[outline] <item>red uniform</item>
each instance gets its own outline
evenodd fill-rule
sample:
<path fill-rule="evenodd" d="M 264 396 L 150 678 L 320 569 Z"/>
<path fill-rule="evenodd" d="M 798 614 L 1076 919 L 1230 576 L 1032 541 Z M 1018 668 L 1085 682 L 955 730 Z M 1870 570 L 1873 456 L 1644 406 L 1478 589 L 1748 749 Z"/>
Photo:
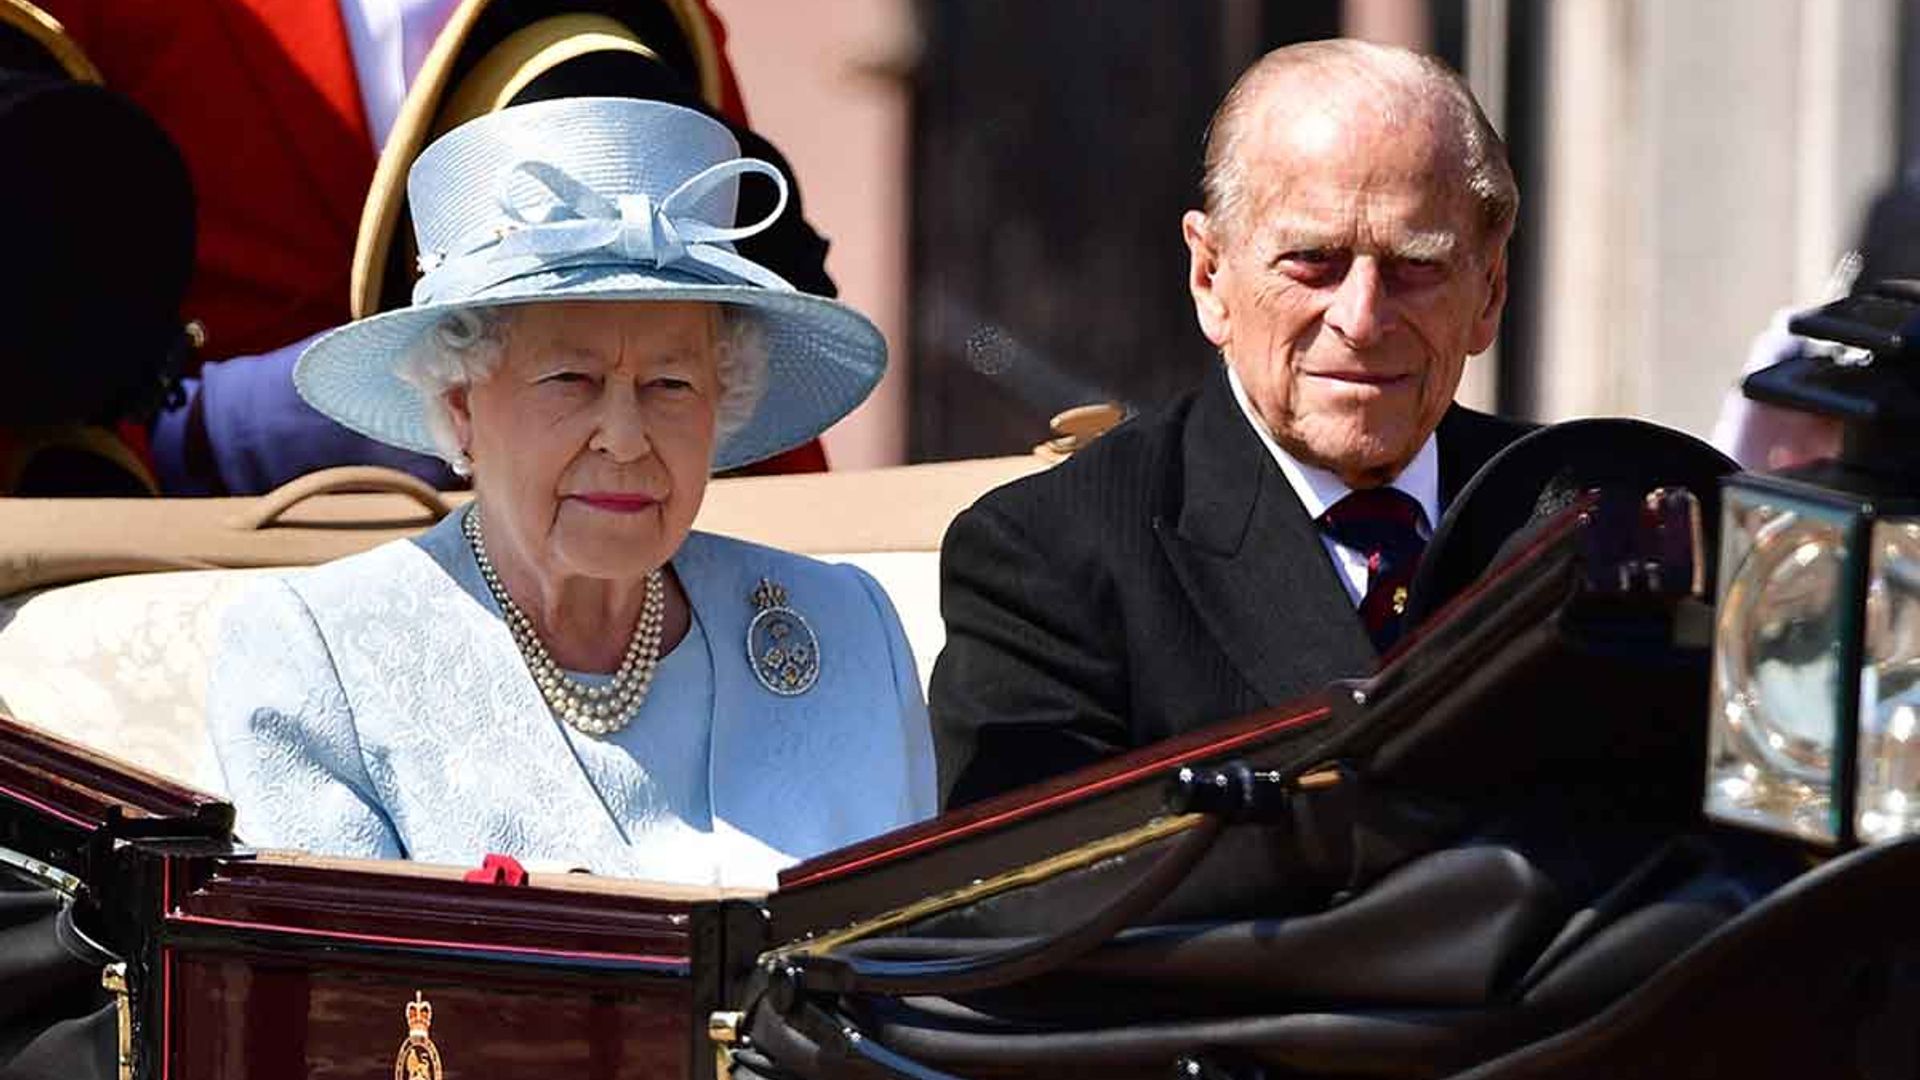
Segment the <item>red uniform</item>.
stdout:
<path fill-rule="evenodd" d="M 376 157 L 337 0 L 37 0 L 81 45 L 109 85 L 145 107 L 181 148 L 197 193 L 198 260 L 183 312 L 206 329 L 205 360 L 264 354 L 349 320 L 349 281 L 356 236 Z M 705 0 L 695 0 L 721 54 L 721 112 L 745 123 L 738 87 L 724 53 L 724 28 Z M 817 441 L 761 464 L 756 471 L 791 472 L 823 469 L 826 461 Z"/>

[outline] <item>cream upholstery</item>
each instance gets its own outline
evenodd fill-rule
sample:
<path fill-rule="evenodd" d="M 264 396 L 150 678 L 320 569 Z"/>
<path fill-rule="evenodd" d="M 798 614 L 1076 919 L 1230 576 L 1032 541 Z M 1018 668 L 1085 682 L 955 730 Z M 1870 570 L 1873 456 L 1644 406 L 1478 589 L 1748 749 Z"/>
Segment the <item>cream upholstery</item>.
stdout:
<path fill-rule="evenodd" d="M 204 734 L 205 690 L 211 654 L 222 614 L 246 577 L 277 571 L 256 569 L 196 571 L 117 576 L 0 600 L 0 712 L 204 790 L 218 786 Z M 824 557 L 861 566 L 885 588 L 901 615 L 924 685 L 945 636 L 937 606 L 937 552 L 880 552 Z"/>
<path fill-rule="evenodd" d="M 0 600 L 0 708 L 17 719 L 194 786 L 211 787 L 210 753 L 204 733 L 204 697 L 211 644 L 223 609 L 246 577 L 271 570 L 216 570 L 117 576 Z"/>
<path fill-rule="evenodd" d="M 182 782 L 212 791 L 218 785 L 204 733 L 204 703 L 210 651 L 222 613 L 247 578 L 273 569 L 227 568 L 122 574 L 0 597 L 0 712 Z M 902 618 L 924 684 L 945 635 L 938 611 L 937 546 L 950 518 L 994 485 L 1046 466 L 1040 458 L 1010 458 L 848 473 L 715 481 L 702 508 L 699 527 L 862 567 L 886 589 Z M 233 564 L 188 551 L 171 565 Z M 294 545 L 293 562 L 311 562 L 308 545 Z M 272 561 L 249 549 L 244 567 Z M 367 533 L 366 547 L 389 537 L 390 533 Z M 349 500 L 368 496 L 323 496 Z"/>

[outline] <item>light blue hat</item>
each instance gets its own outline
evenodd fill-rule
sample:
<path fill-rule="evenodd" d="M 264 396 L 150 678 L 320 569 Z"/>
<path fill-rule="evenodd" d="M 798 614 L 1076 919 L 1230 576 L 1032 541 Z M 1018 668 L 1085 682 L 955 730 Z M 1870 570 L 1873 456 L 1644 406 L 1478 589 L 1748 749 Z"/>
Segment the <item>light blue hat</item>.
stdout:
<path fill-rule="evenodd" d="M 885 370 L 886 342 L 870 321 L 844 304 L 799 292 L 774 273 L 734 252 L 730 243 L 768 228 L 787 204 L 786 181 L 771 163 L 740 157 L 737 143 L 724 125 L 685 107 L 625 98 L 568 98 L 506 108 L 456 127 L 422 152 L 409 173 L 408 193 L 423 273 L 408 307 L 364 318 L 323 335 L 304 351 L 293 372 L 296 389 L 317 409 L 359 433 L 410 450 L 435 453 L 419 390 L 398 375 L 401 358 L 449 311 L 475 306 L 586 300 L 714 301 L 751 307 L 760 315 L 768 364 L 766 391 L 751 418 L 716 448 L 715 470 L 737 467 L 807 442 L 864 400 Z M 775 210 L 760 222 L 734 225 L 738 177 L 751 172 L 771 178 L 780 192 Z"/>

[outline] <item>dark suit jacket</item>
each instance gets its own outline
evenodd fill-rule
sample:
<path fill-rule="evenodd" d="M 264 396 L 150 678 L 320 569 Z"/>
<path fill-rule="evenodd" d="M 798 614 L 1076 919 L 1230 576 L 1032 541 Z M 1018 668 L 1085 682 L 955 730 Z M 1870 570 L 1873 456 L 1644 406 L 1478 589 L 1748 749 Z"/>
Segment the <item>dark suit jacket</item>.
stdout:
<path fill-rule="evenodd" d="M 1223 369 L 1162 412 L 1127 423 L 1060 466 L 993 491 L 954 520 L 942 546 L 942 606 L 949 637 L 932 675 L 930 698 L 944 802 L 954 806 L 1055 775 L 1105 756 L 1300 697 L 1336 678 L 1369 674 L 1378 659 L 1312 520 L 1235 402 Z M 1491 455 L 1528 428 L 1454 405 L 1437 428 L 1443 507 Z"/>

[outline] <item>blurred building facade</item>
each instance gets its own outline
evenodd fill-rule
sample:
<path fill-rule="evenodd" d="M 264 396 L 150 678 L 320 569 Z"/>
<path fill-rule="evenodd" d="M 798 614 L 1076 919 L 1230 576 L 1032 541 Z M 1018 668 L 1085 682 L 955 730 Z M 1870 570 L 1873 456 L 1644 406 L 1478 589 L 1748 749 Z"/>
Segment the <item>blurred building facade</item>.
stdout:
<path fill-rule="evenodd" d="M 906 456 L 906 397 L 911 368 L 908 349 L 908 223 L 910 74 L 918 51 L 912 0 L 718 0 L 713 5 L 726 23 L 730 56 L 739 74 L 751 122 L 784 150 L 800 182 L 809 218 L 830 242 L 828 268 L 847 301 L 873 319 L 888 341 L 893 363 L 885 380 L 866 404 L 826 434 L 824 444 L 835 468 L 861 468 L 900 463 Z"/>
<path fill-rule="evenodd" d="M 1201 139 L 1213 105 L 1245 64 L 1270 47 L 1341 32 L 1434 50 L 1463 70 L 1509 141 L 1524 194 L 1508 321 L 1496 350 L 1470 364 L 1463 399 L 1519 417 L 1631 414 L 1705 434 L 1753 336 L 1780 307 L 1817 301 L 1874 192 L 1899 173 L 1920 128 L 1920 67 L 1912 62 L 1920 0 L 717 0 L 755 121 L 791 155 L 815 221 L 835 243 L 829 263 L 847 300 L 876 318 L 894 349 L 895 369 L 873 402 L 828 436 L 838 468 L 1017 452 L 1041 439 L 1052 412 L 1095 399 L 1148 407 L 1194 382 L 1214 359 L 1192 322 L 1177 218 L 1196 201 Z"/>
<path fill-rule="evenodd" d="M 1600 413 L 1636 415 L 1703 434 L 1710 428 L 1723 391 L 1736 377 L 1750 341 L 1779 308 L 1819 302 L 1838 258 L 1852 244 L 1872 195 L 1898 174 L 1904 114 L 1901 70 L 1913 24 L 1900 0 L 1556 0 L 1536 7 L 1529 46 L 1537 60 L 1527 99 L 1541 181 L 1534 188 L 1536 278 L 1527 284 L 1537 320 L 1533 353 L 1512 401 L 1532 415 L 1551 419 Z"/>

